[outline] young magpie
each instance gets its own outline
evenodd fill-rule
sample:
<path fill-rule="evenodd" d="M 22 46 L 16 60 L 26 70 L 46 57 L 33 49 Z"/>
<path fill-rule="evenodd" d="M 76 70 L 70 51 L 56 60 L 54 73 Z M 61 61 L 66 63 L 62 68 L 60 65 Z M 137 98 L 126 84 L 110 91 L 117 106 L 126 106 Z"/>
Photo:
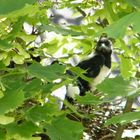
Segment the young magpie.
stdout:
<path fill-rule="evenodd" d="M 69 85 L 68 88 L 67 96 L 72 97 L 74 97 L 74 95 L 77 91 L 78 93 L 80 89 L 80 96 L 85 95 L 85 92 L 90 90 L 92 92 L 96 89 L 96 85 L 100 83 L 107 77 L 110 72 L 111 64 L 112 44 L 110 40 L 109 39 L 105 37 L 101 37 L 97 43 L 94 55 L 90 58 L 81 62 L 76 66 L 81 68 L 85 70 L 86 71 L 85 76 L 90 77 L 88 78 L 93 78 L 92 82 L 89 83 L 89 82 L 85 80 L 80 77 L 78 79 L 78 84 L 79 90 L 77 89 L 78 90 L 74 92 L 73 88 L 69 88 Z"/>
<path fill-rule="evenodd" d="M 85 76 L 86 76 L 93 79 L 90 83 L 80 77 L 78 77 L 77 82 L 77 86 L 75 86 L 72 84 L 66 85 L 68 86 L 63 86 L 56 90 L 52 92 L 52 95 L 56 97 L 61 99 L 60 103 L 60 109 L 62 109 L 63 105 L 62 99 L 63 101 L 66 97 L 68 101 L 72 103 L 74 98 L 76 94 L 78 95 L 80 94 L 81 96 L 85 95 L 85 92 L 90 90 L 92 92 L 96 89 L 96 85 L 102 82 L 108 75 L 110 71 L 111 65 L 111 61 L 112 47 L 111 49 L 112 44 L 111 41 L 104 37 L 101 37 L 97 43 L 94 55 L 90 58 L 79 63 L 77 66 L 86 71 Z M 72 76 L 74 75 L 71 71 L 67 71 L 67 74 Z"/>

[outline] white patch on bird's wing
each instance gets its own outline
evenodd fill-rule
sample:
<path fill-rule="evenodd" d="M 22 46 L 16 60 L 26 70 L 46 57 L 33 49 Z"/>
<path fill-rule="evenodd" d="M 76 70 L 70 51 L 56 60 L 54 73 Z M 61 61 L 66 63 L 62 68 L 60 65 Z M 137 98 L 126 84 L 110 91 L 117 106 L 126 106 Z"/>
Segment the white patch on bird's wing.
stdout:
<path fill-rule="evenodd" d="M 106 66 L 104 65 L 101 69 L 99 75 L 95 78 L 94 78 L 93 82 L 90 83 L 91 90 L 92 92 L 95 91 L 96 87 L 96 85 L 100 84 L 109 74 L 111 70 Z"/>
<path fill-rule="evenodd" d="M 78 87 L 71 84 L 69 84 L 66 89 L 66 86 L 63 86 L 55 90 L 50 94 L 58 99 L 59 109 L 61 110 L 63 106 L 63 102 L 65 99 L 67 93 L 67 96 L 73 98 L 73 100 L 76 94 L 79 95 L 80 93 L 80 89 Z M 48 102 L 48 99 L 46 99 L 46 102 Z"/>
<path fill-rule="evenodd" d="M 59 108 L 62 109 L 63 105 L 63 100 L 65 99 L 66 93 L 67 91 L 66 86 L 63 86 L 55 90 L 51 93 L 51 95 L 57 98 L 58 98 L 58 100 Z"/>

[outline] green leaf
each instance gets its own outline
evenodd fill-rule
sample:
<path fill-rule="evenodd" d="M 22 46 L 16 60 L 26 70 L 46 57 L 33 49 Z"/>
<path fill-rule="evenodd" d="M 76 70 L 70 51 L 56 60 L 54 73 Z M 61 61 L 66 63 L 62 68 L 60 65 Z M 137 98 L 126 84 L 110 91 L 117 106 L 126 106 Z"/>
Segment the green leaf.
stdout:
<path fill-rule="evenodd" d="M 44 83 L 39 79 L 33 79 L 33 80 L 27 83 L 24 88 L 25 93 L 25 97 L 33 97 L 38 94 L 41 93 L 46 97 L 47 93 L 49 93 L 56 89 L 60 87 L 62 85 L 58 86 L 57 84 L 49 83 Z"/>
<path fill-rule="evenodd" d="M 50 117 L 56 116 L 62 114 L 62 111 L 61 113 L 58 106 L 59 105 L 54 103 L 54 104 L 48 102 L 48 103 L 43 106 L 40 106 L 38 105 L 30 109 L 27 113 L 27 118 L 32 121 L 35 122 L 50 121 L 48 120 L 53 119 Z"/>
<path fill-rule="evenodd" d="M 11 60 L 11 56 L 7 56 L 3 61 L 3 62 L 7 67 L 9 65 Z"/>
<path fill-rule="evenodd" d="M 78 103 L 88 105 L 96 105 L 100 103 L 101 103 L 101 101 L 100 97 L 95 96 L 90 93 L 86 93 L 86 95 L 84 96 L 77 96 L 76 98 Z"/>
<path fill-rule="evenodd" d="M 23 81 L 23 76 L 25 76 L 21 74 L 17 75 L 15 74 L 13 75 L 11 74 L 12 72 L 10 74 L 12 75 L 8 75 L 3 78 L 2 77 L 2 81 L 1 86 L 3 86 L 4 92 L 4 96 L 0 99 L 0 103 L 1 107 L 0 106 L 1 111 L 0 109 L 0 114 L 3 114 L 8 111 L 12 109 L 14 109 L 23 103 L 24 99 L 24 92 L 22 91 L 24 88 L 25 84 L 24 82 L 26 81 Z"/>
<path fill-rule="evenodd" d="M 138 0 L 125 0 L 129 5 L 140 8 L 140 1 Z"/>
<path fill-rule="evenodd" d="M 8 54 L 6 53 L 8 52 L 4 52 L 0 53 L 0 60 L 2 60 L 6 59 Z M 1 63 L 2 63 L 2 62 L 1 61 Z"/>
<path fill-rule="evenodd" d="M 13 55 L 13 61 L 17 64 L 23 64 L 24 62 L 24 57 L 19 55 L 15 55 L 14 57 Z"/>
<path fill-rule="evenodd" d="M 48 93 L 52 92 L 54 86 L 56 86 L 56 84 L 50 83 L 43 85 L 42 90 L 43 93 L 45 93 L 45 95 Z"/>
<path fill-rule="evenodd" d="M 58 46 L 58 42 L 59 43 L 57 39 L 54 39 L 53 41 L 46 43 L 45 43 L 40 47 L 45 48 L 46 48 L 47 53 L 52 54 L 56 53 L 58 50 L 59 49 L 61 48 Z"/>
<path fill-rule="evenodd" d="M 132 20 L 134 21 L 131 22 L 133 26 L 133 30 L 137 33 L 140 33 L 139 19 L 137 18 L 140 16 L 140 12 L 136 12 L 133 16 Z"/>
<path fill-rule="evenodd" d="M 0 90 L 0 97 L 1 99 L 4 95 L 3 91 L 2 90 L 4 89 Z M 0 85 L 1 87 L 0 88 L 4 88 Z"/>
<path fill-rule="evenodd" d="M 4 66 L 3 62 L 0 61 L 0 67 L 1 69 L 5 68 L 5 64 Z"/>
<path fill-rule="evenodd" d="M 116 116 L 112 117 L 112 118 L 107 120 L 105 124 L 107 126 L 111 124 L 119 124 L 117 123 L 121 124 L 125 124 L 129 123 L 133 121 L 136 121 L 140 119 L 140 112 L 131 112 L 123 114 Z"/>
<path fill-rule="evenodd" d="M 128 79 L 132 77 L 135 77 L 136 71 L 137 71 L 134 64 L 133 65 L 133 61 L 130 59 L 126 58 L 125 59 L 122 55 L 121 58 L 120 68 L 122 76 L 126 79 Z"/>
<path fill-rule="evenodd" d="M 20 32 L 21 32 L 25 18 L 26 17 L 21 17 L 14 23 L 13 23 L 11 27 L 12 29 L 8 35 L 7 36 L 7 40 L 12 40 L 16 38 L 17 37 L 17 33 Z"/>
<path fill-rule="evenodd" d="M 7 112 L 11 110 L 12 109 L 14 109 L 23 103 L 24 99 L 24 95 L 22 91 L 16 92 L 15 92 L 11 90 L 11 92 L 8 92 L 4 97 L 0 99 L 0 115 L 2 115 Z"/>
<path fill-rule="evenodd" d="M 50 81 L 57 80 L 55 79 L 61 78 L 65 71 L 65 67 L 66 68 L 64 65 L 55 64 L 48 66 L 45 67 L 40 64 L 36 63 L 28 67 L 28 70 L 30 74 L 37 77 L 41 79 L 44 79 Z"/>
<path fill-rule="evenodd" d="M 70 140 L 80 140 L 81 136 L 82 138 L 83 132 L 83 127 L 81 123 L 69 120 L 63 116 L 59 116 L 61 117 L 56 117 L 52 122 L 51 124 L 46 125 L 47 133 L 51 139 L 52 140 L 67 140 L 65 139 Z"/>
<path fill-rule="evenodd" d="M 7 40 L 1 40 L 0 38 L 0 50 L 8 51 L 8 50 L 13 48 L 14 47 L 10 44 L 9 44 Z"/>
<path fill-rule="evenodd" d="M 16 135 L 17 134 L 21 136 L 27 138 L 25 137 L 29 138 L 33 136 L 32 135 L 38 130 L 38 127 L 34 124 L 32 122 L 28 121 L 29 122 L 25 122 L 19 125 L 18 125 L 15 123 L 13 123 L 6 125 L 7 131 L 9 135 Z"/>
<path fill-rule="evenodd" d="M 108 98 L 114 98 L 118 96 L 125 97 L 123 96 L 128 96 L 130 93 L 130 82 L 125 80 L 120 76 L 116 76 L 118 77 L 112 78 L 108 79 L 110 78 L 104 80 L 101 84 L 97 85 L 97 89 L 107 95 Z"/>
<path fill-rule="evenodd" d="M 6 14 L 19 9 L 25 6 L 25 4 L 28 4 L 26 3 L 31 4 L 37 1 L 35 0 L 15 0 L 17 1 L 9 0 L 1 0 L 0 3 L 1 7 L 0 10 L 0 14 Z"/>
<path fill-rule="evenodd" d="M 80 77 L 85 80 L 89 82 L 92 82 L 92 78 L 90 78 L 84 75 L 84 74 L 87 72 L 79 67 L 73 67 L 69 69 L 71 70 L 70 71 L 75 74 L 79 77 Z"/>
<path fill-rule="evenodd" d="M 5 140 L 12 140 L 10 139 L 14 140 L 12 139 L 17 140 L 41 140 L 41 137 L 33 137 L 27 138 L 29 137 L 26 138 L 16 134 L 13 136 L 9 135 L 5 138 L 8 138 Z M 2 140 L 3 140 L 3 139 L 2 138 Z"/>
<path fill-rule="evenodd" d="M 11 123 L 15 120 L 14 119 L 13 117 L 3 116 L 5 115 L 0 115 L 0 124 L 4 124 L 3 125 Z"/>
<path fill-rule="evenodd" d="M 22 17 L 23 19 L 23 16 L 27 16 L 27 15 L 31 17 L 33 21 L 33 16 L 35 16 L 35 15 L 38 11 L 39 10 L 39 6 L 35 4 L 34 5 L 30 5 L 26 4 L 22 9 L 17 10 L 10 13 L 9 13 L 7 17 L 12 18 L 10 19 L 15 18 Z"/>
<path fill-rule="evenodd" d="M 0 128 L 0 140 L 6 140 L 6 133 L 4 129 Z"/>
<path fill-rule="evenodd" d="M 34 96 L 41 91 L 43 87 L 42 83 L 40 79 L 34 79 L 31 81 L 26 83 L 25 88 L 24 86 L 25 95 L 26 97 L 30 97 Z"/>
<path fill-rule="evenodd" d="M 30 42 L 35 40 L 36 38 L 36 36 L 34 35 L 30 35 L 26 34 L 23 32 L 19 32 L 17 36 L 27 42 Z"/>
<path fill-rule="evenodd" d="M 69 108 L 71 112 L 75 113 L 78 117 L 82 118 L 86 118 L 88 116 L 82 115 L 84 114 L 79 113 L 75 106 L 74 106 L 66 100 L 63 101 L 64 105 L 65 105 Z"/>
<path fill-rule="evenodd" d="M 102 30 L 98 33 L 96 34 L 98 35 L 103 33 L 107 33 L 109 37 L 116 38 L 121 38 L 125 35 L 126 29 L 128 26 L 133 25 L 134 29 L 136 28 L 137 30 L 135 31 L 139 33 L 140 31 L 139 22 L 140 12 L 134 12 L 132 13 L 131 13 L 123 17 L 109 26 L 108 26 Z"/>
<path fill-rule="evenodd" d="M 43 25 L 39 28 L 42 30 L 46 30 L 50 32 L 53 31 L 57 33 L 58 34 L 59 34 L 66 36 L 68 35 L 75 36 L 85 35 L 81 32 L 73 31 L 69 29 L 64 29 L 58 26 L 59 25 L 52 26 L 54 25 Z"/>
<path fill-rule="evenodd" d="M 17 93 L 21 91 L 24 87 L 25 85 L 25 81 L 23 81 L 23 79 L 24 75 L 20 74 L 19 75 L 17 71 L 17 76 L 16 73 L 13 72 L 12 74 L 12 70 L 10 74 L 12 75 L 7 75 L 6 77 L 6 74 L 4 78 L 2 78 L 2 82 L 6 89 L 5 93 L 6 91 L 6 95 L 7 94 L 14 92 L 18 92 Z"/>

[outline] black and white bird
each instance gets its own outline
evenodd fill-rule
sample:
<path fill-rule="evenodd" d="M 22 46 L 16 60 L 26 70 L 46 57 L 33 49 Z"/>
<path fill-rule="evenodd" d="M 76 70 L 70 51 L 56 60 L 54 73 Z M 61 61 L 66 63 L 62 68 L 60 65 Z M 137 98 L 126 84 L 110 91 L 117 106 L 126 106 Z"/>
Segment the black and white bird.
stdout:
<path fill-rule="evenodd" d="M 80 77 L 78 79 L 78 84 L 79 90 L 75 91 L 76 92 L 81 95 L 84 95 L 86 91 L 90 91 L 89 90 L 92 92 L 95 91 L 96 87 L 96 85 L 100 84 L 109 74 L 111 70 L 111 61 L 112 47 L 112 43 L 109 39 L 105 37 L 101 37 L 97 43 L 96 48 L 94 54 L 91 58 L 89 58 L 86 60 L 80 62 L 77 66 L 86 71 L 85 76 L 86 76 L 93 79 L 89 84 L 89 82 L 85 80 Z M 68 86 L 68 92 L 67 94 L 68 96 L 73 98 L 75 93 L 74 92 L 74 88 L 73 90 L 71 85 L 70 89 Z M 74 87 L 75 89 L 77 88 L 75 87 Z"/>
<path fill-rule="evenodd" d="M 77 86 L 72 85 L 74 84 L 70 84 L 67 86 L 63 86 L 52 93 L 52 95 L 57 97 L 63 100 L 67 97 L 66 96 L 70 99 L 75 97 L 76 94 L 81 95 L 85 95 L 85 92 L 88 91 L 94 92 L 96 88 L 96 85 L 100 84 L 109 74 L 111 70 L 111 59 L 112 49 L 112 45 L 111 41 L 107 38 L 105 37 L 101 37 L 97 43 L 95 51 L 93 56 L 89 58 L 86 60 L 81 61 L 77 66 L 86 71 L 85 76 L 91 79 L 94 79 L 90 82 L 89 82 L 85 80 L 80 77 L 78 77 L 77 82 Z M 62 103 L 63 105 L 62 101 L 61 104 L 60 108 L 62 108 Z M 69 72 L 67 73 L 71 74 L 73 73 Z M 61 96 L 61 97 L 58 96 L 62 95 Z M 63 91 L 60 90 L 62 89 Z"/>

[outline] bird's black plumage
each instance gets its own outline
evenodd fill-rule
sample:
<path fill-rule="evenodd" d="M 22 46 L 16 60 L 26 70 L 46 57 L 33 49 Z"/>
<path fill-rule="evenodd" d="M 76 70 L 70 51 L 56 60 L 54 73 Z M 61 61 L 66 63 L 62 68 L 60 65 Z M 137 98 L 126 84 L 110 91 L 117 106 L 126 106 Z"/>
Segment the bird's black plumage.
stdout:
<path fill-rule="evenodd" d="M 76 82 L 77 82 L 78 88 L 76 85 L 72 83 L 66 86 L 66 88 L 64 88 L 64 86 L 61 87 L 62 90 L 63 88 L 66 90 L 62 91 L 62 92 L 67 100 L 72 103 L 75 96 L 75 94 L 77 94 L 84 95 L 86 91 L 90 90 L 93 91 L 97 84 L 99 84 L 108 74 L 108 72 L 111 67 L 111 55 L 112 51 L 111 46 L 111 42 L 106 38 L 102 37 L 97 43 L 95 50 L 95 51 L 94 55 L 90 58 L 81 62 L 76 66 L 79 67 L 84 70 L 85 70 L 86 73 L 84 73 L 86 77 L 88 77 L 91 79 L 93 79 L 93 81 L 89 82 L 85 80 L 80 77 L 79 76 Z M 75 77 L 75 73 L 72 71 L 68 70 L 67 69 L 66 74 L 72 78 Z M 63 95 L 61 98 L 60 95 L 59 91 L 58 91 L 58 95 L 56 91 L 55 90 L 55 94 L 53 93 L 52 95 L 57 97 L 61 99 L 60 103 L 62 103 L 62 100 L 64 100 Z M 58 63 L 56 60 L 54 63 Z M 60 108 L 62 108 L 62 105 L 60 105 Z M 60 88 L 58 89 L 59 90 Z"/>
<path fill-rule="evenodd" d="M 92 87 L 90 86 L 95 86 L 96 84 L 96 82 L 99 83 L 101 82 L 97 82 L 96 80 L 103 79 L 105 78 L 103 76 L 107 76 L 107 74 L 108 73 L 104 72 L 104 68 L 105 70 L 108 69 L 108 71 L 111 67 L 111 54 L 112 52 L 111 47 L 111 43 L 107 38 L 103 37 L 97 42 L 97 46 L 96 47 L 94 56 L 90 58 L 87 60 L 85 60 L 79 63 L 77 66 L 85 70 L 86 70 L 85 76 L 90 77 L 88 78 L 92 78 L 94 79 L 93 82 L 95 83 L 89 83 L 85 80 L 80 77 L 78 79 L 78 85 L 80 89 L 80 95 L 84 95 L 86 91 L 90 90 Z M 102 77 L 98 77 L 98 76 L 102 76 Z M 103 73 L 105 74 L 100 74 Z M 99 78 L 96 78 L 97 77 Z"/>

